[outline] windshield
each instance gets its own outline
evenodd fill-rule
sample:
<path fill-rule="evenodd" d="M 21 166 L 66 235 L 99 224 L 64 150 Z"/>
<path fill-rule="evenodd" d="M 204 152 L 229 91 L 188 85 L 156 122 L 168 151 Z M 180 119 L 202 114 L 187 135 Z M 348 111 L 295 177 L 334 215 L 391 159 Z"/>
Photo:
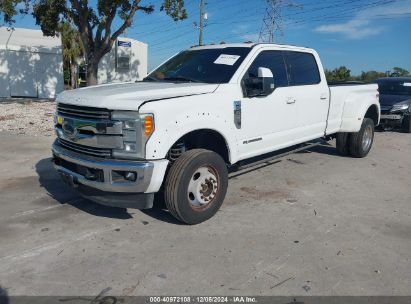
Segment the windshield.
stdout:
<path fill-rule="evenodd" d="M 409 82 L 380 82 L 379 84 L 379 88 L 380 94 L 389 95 L 410 95 L 411 97 L 411 81 Z"/>
<path fill-rule="evenodd" d="M 143 81 L 167 81 L 190 82 L 213 83 L 228 83 L 238 68 L 250 51 L 249 47 L 227 47 L 227 48 L 192 50 L 184 51 L 176 55 L 147 76 Z"/>

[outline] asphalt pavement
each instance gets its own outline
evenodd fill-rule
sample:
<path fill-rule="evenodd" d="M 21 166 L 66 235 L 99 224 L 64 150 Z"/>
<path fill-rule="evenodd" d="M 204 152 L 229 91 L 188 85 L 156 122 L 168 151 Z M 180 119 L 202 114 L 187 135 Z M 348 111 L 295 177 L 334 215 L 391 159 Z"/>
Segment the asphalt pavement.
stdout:
<path fill-rule="evenodd" d="M 410 295 L 411 275 L 411 135 L 393 132 L 376 133 L 375 145 L 367 159 L 355 159 L 336 155 L 333 143 L 284 157 L 272 165 L 232 175 L 225 203 L 214 218 L 198 226 L 187 226 L 179 223 L 164 210 L 156 209 L 145 211 L 104 207 L 83 199 L 61 182 L 52 168 L 50 146 L 53 138 L 0 133 L 0 286 L 9 295 L 56 295 L 60 296 L 97 295 L 104 289 L 117 296 L 141 295 Z"/>

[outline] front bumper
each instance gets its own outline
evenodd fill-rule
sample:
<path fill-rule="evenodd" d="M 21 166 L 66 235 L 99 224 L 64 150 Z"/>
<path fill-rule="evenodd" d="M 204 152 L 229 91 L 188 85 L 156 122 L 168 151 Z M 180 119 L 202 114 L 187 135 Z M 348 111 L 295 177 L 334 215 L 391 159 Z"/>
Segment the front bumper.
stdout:
<path fill-rule="evenodd" d="M 383 113 L 381 113 L 381 118 L 380 123 L 383 127 L 384 126 L 401 127 L 403 123 L 405 117 L 409 116 L 411 114 L 398 112 L 393 113 L 387 112 Z"/>
<path fill-rule="evenodd" d="M 153 186 L 153 179 L 156 183 L 164 178 L 161 176 L 157 176 L 153 178 L 153 172 L 157 175 L 164 170 L 155 170 L 157 162 L 158 166 L 162 168 L 167 165 L 168 161 L 130 161 L 96 158 L 84 155 L 65 149 L 56 141 L 52 147 L 55 168 L 65 182 L 77 190 L 80 194 L 89 199 L 102 204 L 112 206 L 128 208 L 146 209 L 152 207 L 154 194 L 159 189 L 158 185 Z M 132 172 L 136 174 L 136 179 L 133 181 L 125 180 L 119 180 L 119 176 L 118 172 Z"/>

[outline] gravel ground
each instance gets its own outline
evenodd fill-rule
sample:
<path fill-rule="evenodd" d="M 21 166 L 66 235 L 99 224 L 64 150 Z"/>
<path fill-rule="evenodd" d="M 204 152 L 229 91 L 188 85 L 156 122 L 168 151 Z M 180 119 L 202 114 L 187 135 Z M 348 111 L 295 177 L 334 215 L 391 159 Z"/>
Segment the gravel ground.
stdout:
<path fill-rule="evenodd" d="M 25 134 L 35 136 L 54 136 L 53 123 L 53 115 L 55 111 L 55 102 L 53 101 L 12 100 L 10 101 L 0 101 L 0 131 L 5 131 L 17 134 Z"/>

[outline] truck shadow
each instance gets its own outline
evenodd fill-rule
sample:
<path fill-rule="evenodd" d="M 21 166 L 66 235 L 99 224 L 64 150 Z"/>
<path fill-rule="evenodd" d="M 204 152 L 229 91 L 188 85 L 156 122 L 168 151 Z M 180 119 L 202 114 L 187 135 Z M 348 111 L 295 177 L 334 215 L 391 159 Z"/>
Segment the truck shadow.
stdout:
<path fill-rule="evenodd" d="M 36 169 L 39 179 L 40 186 L 44 188 L 52 198 L 61 204 L 68 204 L 78 209 L 95 216 L 119 219 L 129 219 L 133 217 L 127 211 L 127 209 L 103 206 L 85 199 L 84 199 L 73 190 L 62 182 L 59 176 L 53 167 L 52 158 L 47 158 L 39 161 L 36 165 Z"/>
<path fill-rule="evenodd" d="M 323 143 L 315 147 L 310 148 L 310 149 L 299 152 L 296 153 L 312 153 L 325 154 L 333 156 L 337 156 L 341 157 L 338 153 L 336 148 L 332 145 L 327 142 L 328 143 Z"/>
<path fill-rule="evenodd" d="M 61 204 L 68 204 L 82 211 L 94 216 L 125 220 L 133 218 L 133 214 L 139 210 L 112 207 L 104 206 L 82 198 L 77 192 L 66 185 L 62 182 L 59 176 L 53 167 L 52 158 L 47 158 L 39 161 L 36 165 L 36 170 L 39 180 L 40 186 L 43 187 L 54 200 Z M 153 209 L 145 210 L 141 210 L 145 214 L 155 219 L 169 223 L 176 224 L 181 224 L 171 216 L 165 209 L 165 205 L 160 195 L 158 195 L 155 201 L 155 205 Z"/>
<path fill-rule="evenodd" d="M 68 204 L 82 211 L 94 216 L 104 217 L 124 220 L 133 218 L 135 212 L 140 211 L 148 216 L 158 220 L 172 224 L 180 225 L 181 223 L 174 218 L 170 214 L 166 209 L 163 197 L 160 192 L 156 195 L 153 209 L 143 210 L 137 210 L 104 206 L 82 198 L 77 192 L 64 184 L 55 170 L 54 170 L 51 157 L 39 161 L 36 165 L 36 171 L 39 178 L 39 183 L 48 193 L 56 201 L 61 204 Z M 320 145 L 297 153 L 315 153 L 333 155 L 337 156 L 336 148 L 326 142 Z M 237 177 L 250 172 L 258 170 L 264 167 L 274 165 L 282 160 L 278 159 L 266 164 L 262 164 L 250 169 L 242 171 L 230 170 L 230 178 Z"/>

